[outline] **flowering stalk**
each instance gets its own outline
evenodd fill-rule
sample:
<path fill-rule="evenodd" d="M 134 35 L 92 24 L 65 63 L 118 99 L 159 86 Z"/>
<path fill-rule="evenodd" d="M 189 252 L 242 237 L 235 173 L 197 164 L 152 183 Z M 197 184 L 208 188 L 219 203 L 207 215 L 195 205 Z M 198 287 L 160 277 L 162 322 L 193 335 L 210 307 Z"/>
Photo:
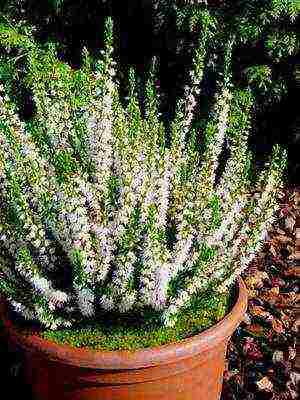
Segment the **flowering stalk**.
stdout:
<path fill-rule="evenodd" d="M 279 147 L 275 146 L 273 150 L 273 158 L 267 174 L 262 174 L 268 176 L 264 193 L 264 195 L 250 208 L 251 212 L 247 222 L 243 224 L 235 240 L 233 246 L 228 246 L 228 243 L 222 243 L 214 257 L 207 262 L 200 261 L 195 275 L 186 282 L 185 289 L 181 290 L 174 299 L 172 299 L 168 307 L 164 312 L 162 316 L 164 323 L 171 326 L 175 324 L 180 309 L 186 306 L 195 295 L 205 291 L 213 281 L 215 286 L 218 287 L 220 291 L 224 291 L 234 280 L 249 264 L 257 252 L 261 247 L 266 234 L 266 226 L 274 221 L 274 214 L 276 210 L 277 197 L 281 187 L 281 182 L 280 171 L 284 168 L 285 152 L 281 153 Z M 226 239 L 230 239 L 226 234 Z M 252 229 L 255 225 L 256 229 Z M 229 279 L 225 277 L 229 275 Z"/>
<path fill-rule="evenodd" d="M 249 90 L 240 91 L 239 90 L 234 92 L 230 114 L 230 126 L 227 132 L 226 138 L 230 151 L 230 155 L 225 167 L 225 169 L 220 181 L 217 186 L 217 194 L 221 197 L 224 215 L 226 214 L 234 201 L 245 191 L 249 190 L 248 185 L 249 166 L 251 162 L 249 158 L 250 154 L 248 150 L 248 141 L 250 126 L 250 114 L 253 103 L 253 96 Z"/>
<path fill-rule="evenodd" d="M 98 64 L 98 71 L 95 75 L 94 90 L 96 94 L 95 98 L 91 101 L 86 111 L 86 115 L 88 128 L 87 135 L 87 145 L 88 153 L 93 169 L 92 177 L 95 183 L 95 188 L 99 196 L 99 200 L 103 205 L 103 210 L 109 210 L 109 180 L 113 174 L 115 137 L 112 133 L 113 125 L 113 99 L 116 94 L 116 86 L 113 78 L 115 74 L 114 63 L 112 57 L 113 50 L 112 43 L 112 22 L 109 18 L 106 23 L 105 32 L 105 43 L 104 60 Z M 104 219 L 108 218 L 107 214 Z"/>
<path fill-rule="evenodd" d="M 140 280 L 141 304 L 151 305 L 153 308 L 160 309 L 164 302 L 162 295 L 162 282 L 168 282 L 169 265 L 170 259 L 170 254 L 167 248 L 166 228 L 166 224 L 170 192 L 170 186 L 172 175 L 171 160 L 171 154 L 166 150 L 163 162 L 159 169 L 160 174 L 156 179 L 155 175 L 151 182 L 142 210 L 142 222 L 146 224 L 147 229 L 145 234 L 142 258 L 142 263 L 143 267 L 141 273 Z M 156 191 L 155 182 L 158 182 L 158 187 Z"/>
<path fill-rule="evenodd" d="M 38 260 L 46 268 L 53 268 L 56 261 L 55 249 L 45 235 L 45 228 L 37 215 L 33 214 L 27 202 L 26 192 L 22 193 L 22 189 L 20 185 L 19 179 L 14 172 L 5 182 L 9 184 L 2 188 L 2 193 L 10 202 L 12 208 L 18 217 L 21 229 L 25 238 L 25 242 L 29 243 L 34 252 L 38 254 Z M 4 141 L 6 137 L 2 136 L 3 144 L 6 144 L 6 151 L 2 153 L 3 159 L 9 162 L 9 156 L 13 158 L 20 171 L 20 178 L 24 167 L 24 161 L 29 168 L 26 171 L 26 175 L 30 178 L 33 173 L 34 162 L 41 161 L 39 170 L 30 186 L 26 187 L 32 189 L 27 193 L 31 200 L 34 200 L 39 206 L 37 210 L 43 213 L 41 201 L 44 195 L 48 195 L 48 202 L 54 201 L 53 196 L 57 187 L 56 183 L 46 178 L 51 169 L 51 167 L 44 171 L 44 176 L 40 173 L 43 171 L 42 166 L 47 167 L 44 160 L 38 156 L 33 145 L 24 134 L 24 131 L 14 114 L 15 125 L 14 130 L 10 132 L 10 128 L 6 127 L 7 134 L 12 132 L 14 143 L 14 148 L 8 143 Z M 56 201 L 61 204 L 55 208 L 57 213 L 61 207 L 61 212 L 57 219 L 47 213 L 48 225 L 61 243 L 71 260 L 74 242 L 78 248 L 80 240 L 87 240 L 82 237 L 84 225 L 88 236 L 89 227 L 87 221 L 80 226 L 81 230 L 76 232 L 76 223 L 81 214 L 79 208 L 74 214 L 74 204 L 68 214 L 66 212 L 66 206 L 68 200 L 64 199 L 60 201 L 56 195 Z M 86 264 L 84 268 L 92 268 L 93 264 L 93 258 L 86 260 Z M 74 197 L 73 202 L 77 202 L 79 190 Z M 9 111 L 2 101 L 3 111 Z M 92 253 L 90 246 L 87 251 Z M 46 190 L 41 194 L 40 189 Z M 85 207 L 80 210 L 85 212 Z M 95 263 L 93 270 L 96 270 Z M 24 149 L 26 149 L 26 153 L 24 155 Z M 20 157 L 23 156 L 22 163 Z M 8 169 L 6 172 L 8 178 Z M 31 156 L 35 156 L 33 160 Z"/>
<path fill-rule="evenodd" d="M 187 140 L 187 134 L 191 127 L 195 109 L 197 103 L 196 98 L 200 93 L 200 88 L 204 74 L 205 64 L 205 60 L 207 49 L 207 44 L 210 32 L 210 26 L 205 24 L 203 28 L 203 33 L 199 39 L 199 45 L 195 51 L 192 68 L 189 74 L 190 81 L 189 84 L 184 87 L 184 96 L 177 101 L 174 119 L 171 124 L 171 134 L 172 138 L 171 149 L 174 166 L 175 169 L 172 180 L 172 185 L 174 188 L 174 195 L 172 201 L 174 205 L 174 210 L 179 208 L 183 210 L 184 195 L 180 195 L 182 184 L 181 173 L 185 168 L 188 161 L 185 149 Z M 183 223 L 182 217 L 181 219 L 179 215 L 178 224 Z"/>
<path fill-rule="evenodd" d="M 108 225 L 112 236 L 112 246 L 119 255 L 115 257 L 113 264 L 112 282 L 107 286 L 104 294 L 99 302 L 107 309 L 118 308 L 119 310 L 126 311 L 130 310 L 136 300 L 136 290 L 132 289 L 133 286 L 132 282 L 136 264 L 138 259 L 135 253 L 139 243 L 142 226 L 139 222 L 140 208 L 147 191 L 147 163 L 151 158 L 153 154 L 146 145 L 149 140 L 143 131 L 142 124 L 143 124 L 137 94 L 135 88 L 135 75 L 133 69 L 130 69 L 129 74 L 130 89 L 129 98 L 129 103 L 127 108 L 128 122 L 128 133 L 127 140 L 123 140 L 123 147 L 121 155 L 118 159 L 120 175 L 120 179 L 122 186 L 119 191 L 118 204 L 118 208 L 114 215 L 114 221 Z"/>
<path fill-rule="evenodd" d="M 183 219 L 178 229 L 174 254 L 170 263 L 168 275 L 159 273 L 164 284 L 160 284 L 162 291 L 160 297 L 166 301 L 167 290 L 169 282 L 184 268 L 185 264 L 189 257 L 192 248 L 194 244 L 196 231 L 194 227 L 195 216 L 202 219 L 201 211 L 203 211 L 207 204 L 207 198 L 212 194 L 215 177 L 215 171 L 217 167 L 217 160 L 220 153 L 225 133 L 226 125 L 226 121 L 228 113 L 228 102 L 230 99 L 230 94 L 226 88 L 218 97 L 219 101 L 216 106 L 216 113 L 217 119 L 215 127 L 212 122 L 206 133 L 207 141 L 207 147 L 202 168 L 199 175 L 198 186 L 196 181 L 196 191 L 191 182 L 187 195 L 185 207 L 182 213 Z M 207 227 L 207 224 L 202 224 L 201 228 Z M 200 204 L 198 203 L 200 199 L 204 199 Z M 195 205 L 198 206 L 198 210 L 195 209 Z"/>
<path fill-rule="evenodd" d="M 26 216 L 20 217 L 22 221 L 22 228 L 26 234 L 26 239 L 39 255 L 39 259 L 45 268 L 54 269 L 56 260 L 55 249 L 51 242 L 46 239 L 41 219 L 34 215 L 26 204 L 29 199 L 32 208 L 36 208 L 42 217 L 47 212 L 41 204 L 41 200 L 48 195 L 49 183 L 53 177 L 51 169 L 47 163 L 37 155 L 35 146 L 30 142 L 30 138 L 26 136 L 24 128 L 14 112 L 14 110 L 5 98 L 0 97 L 0 113 L 2 121 L 2 126 L 0 130 L 0 139 L 2 146 L 1 154 L 3 162 L 3 171 L 6 169 L 10 161 L 14 163 L 16 172 L 11 175 L 12 180 L 11 185 L 5 185 L 5 180 L 2 185 L 2 193 L 8 196 L 13 194 L 12 190 L 18 190 L 15 194 L 23 205 Z M 47 169 L 47 173 L 43 176 L 41 173 L 43 167 Z M 22 194 L 20 184 L 27 189 Z M 13 208 L 15 199 L 11 199 Z M 24 164 L 26 165 L 25 174 L 24 173 Z M 18 209 L 20 213 L 21 204 Z"/>

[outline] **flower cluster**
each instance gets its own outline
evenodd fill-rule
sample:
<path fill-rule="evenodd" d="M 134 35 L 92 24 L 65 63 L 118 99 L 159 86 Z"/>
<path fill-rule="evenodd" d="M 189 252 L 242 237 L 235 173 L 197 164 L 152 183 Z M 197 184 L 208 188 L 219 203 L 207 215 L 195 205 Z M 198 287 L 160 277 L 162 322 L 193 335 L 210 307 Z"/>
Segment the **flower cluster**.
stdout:
<path fill-rule="evenodd" d="M 8 35 L 8 28 L 0 34 L 0 41 L 7 46 L 11 36 L 15 39 L 11 45 L 25 47 L 27 81 L 37 110 L 29 121 L 21 121 L 12 97 L 10 77 L 2 80 L 0 91 L 0 290 L 19 314 L 53 329 L 72 325 L 82 318 L 93 319 L 101 312 L 136 313 L 150 307 L 161 315 L 161 321 L 167 325 L 173 325 L 183 309 L 210 288 L 221 291 L 227 290 L 256 254 L 264 240 L 268 224 L 272 223 L 283 183 L 287 153 L 276 145 L 270 160 L 261 172 L 255 171 L 248 145 L 254 96 L 249 89 L 235 88 L 231 82 L 230 64 L 233 41 L 231 37 L 224 46 L 224 70 L 216 91 L 214 105 L 203 131 L 192 130 L 193 118 L 205 68 L 207 37 L 204 31 L 194 58 L 190 79 L 170 124 L 171 141 L 166 141 L 164 127 L 160 117 L 155 74 L 151 71 L 145 92 L 145 113 L 141 109 L 133 70 L 129 74 L 129 96 L 125 106 L 120 96 L 113 58 L 112 20 L 106 22 L 105 48 L 101 61 L 94 62 L 86 52 L 82 68 L 74 70 L 58 59 L 53 46 L 41 48 L 23 35 Z M 217 179 L 220 156 L 225 145 L 230 154 L 221 176 Z M 204 145 L 200 151 L 196 138 L 202 135 Z"/>

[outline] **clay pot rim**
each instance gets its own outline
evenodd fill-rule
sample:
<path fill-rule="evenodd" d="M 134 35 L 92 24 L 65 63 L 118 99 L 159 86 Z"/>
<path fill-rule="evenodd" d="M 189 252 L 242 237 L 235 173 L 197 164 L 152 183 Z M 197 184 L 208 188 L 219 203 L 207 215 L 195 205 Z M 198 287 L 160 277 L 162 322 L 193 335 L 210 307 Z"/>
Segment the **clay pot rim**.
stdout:
<path fill-rule="evenodd" d="M 11 341 L 18 345 L 24 350 L 60 363 L 66 364 L 83 368 L 88 368 L 112 370 L 144 368 L 170 363 L 184 359 L 200 353 L 206 352 L 218 346 L 225 338 L 229 338 L 241 321 L 247 308 L 247 290 L 243 281 L 240 277 L 237 281 L 238 285 L 238 294 L 236 302 L 230 311 L 221 321 L 204 331 L 198 334 L 175 343 L 132 351 L 128 350 L 110 351 L 95 350 L 84 348 L 76 348 L 67 344 L 63 345 L 42 338 L 35 334 L 29 335 L 21 335 L 12 324 L 8 317 L 5 303 L 0 303 L 0 312 Z"/>

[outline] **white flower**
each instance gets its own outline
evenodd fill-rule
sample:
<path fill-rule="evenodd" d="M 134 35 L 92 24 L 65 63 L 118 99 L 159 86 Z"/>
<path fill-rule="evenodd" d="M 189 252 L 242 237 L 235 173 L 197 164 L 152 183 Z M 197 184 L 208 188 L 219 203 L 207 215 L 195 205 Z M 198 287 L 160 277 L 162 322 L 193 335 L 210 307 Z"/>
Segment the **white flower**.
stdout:
<path fill-rule="evenodd" d="M 91 289 L 83 287 L 78 286 L 74 286 L 77 294 L 77 301 L 79 309 L 83 316 L 88 317 L 93 317 L 95 314 L 95 309 L 94 305 L 95 301 L 95 296 Z"/>
<path fill-rule="evenodd" d="M 114 309 L 114 303 L 112 299 L 108 296 L 107 295 L 103 295 L 99 300 L 99 303 L 104 310 L 109 311 Z"/>

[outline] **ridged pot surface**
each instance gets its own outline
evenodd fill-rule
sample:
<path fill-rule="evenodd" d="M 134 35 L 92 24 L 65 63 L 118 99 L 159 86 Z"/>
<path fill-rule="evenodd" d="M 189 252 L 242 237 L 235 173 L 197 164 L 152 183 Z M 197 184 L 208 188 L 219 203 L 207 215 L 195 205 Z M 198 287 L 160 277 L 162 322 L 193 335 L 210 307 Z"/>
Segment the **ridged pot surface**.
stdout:
<path fill-rule="evenodd" d="M 230 312 L 218 323 L 206 331 L 177 343 L 135 351 L 97 351 L 76 348 L 66 345 L 62 345 L 43 339 L 36 335 L 25 336 L 20 334 L 10 321 L 6 304 L 3 301 L 0 305 L 0 310 L 10 341 L 24 350 L 26 379 L 31 386 L 36 400 L 215 400 L 219 399 L 221 390 L 227 344 L 230 337 L 243 318 L 247 305 L 247 291 L 243 282 L 239 280 L 239 291 L 236 303 Z"/>

